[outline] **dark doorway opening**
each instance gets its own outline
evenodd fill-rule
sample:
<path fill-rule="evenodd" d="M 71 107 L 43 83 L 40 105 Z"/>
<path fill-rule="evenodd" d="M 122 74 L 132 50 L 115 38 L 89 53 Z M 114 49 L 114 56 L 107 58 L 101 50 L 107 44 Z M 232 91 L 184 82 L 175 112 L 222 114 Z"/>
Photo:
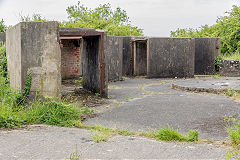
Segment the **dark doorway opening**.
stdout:
<path fill-rule="evenodd" d="M 133 75 L 136 76 L 146 76 L 147 74 L 147 64 L 148 44 L 146 39 L 139 39 L 137 40 L 133 40 L 132 43 L 133 49 L 132 53 L 133 61 Z"/>

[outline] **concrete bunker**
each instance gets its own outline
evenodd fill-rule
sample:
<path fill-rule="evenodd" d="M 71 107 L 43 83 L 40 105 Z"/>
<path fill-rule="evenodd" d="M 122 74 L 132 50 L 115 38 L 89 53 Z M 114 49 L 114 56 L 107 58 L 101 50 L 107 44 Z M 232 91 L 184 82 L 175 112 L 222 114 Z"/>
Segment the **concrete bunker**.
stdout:
<path fill-rule="evenodd" d="M 195 74 L 202 75 L 208 75 L 215 74 L 216 72 L 214 62 L 215 58 L 220 55 L 220 38 L 195 38 Z"/>
<path fill-rule="evenodd" d="M 102 31 L 97 31 L 94 29 L 86 29 L 60 28 L 58 23 L 53 21 L 54 22 L 22 22 L 11 28 L 7 32 L 7 53 L 8 67 L 10 78 L 10 84 L 12 88 L 22 90 L 24 87 L 28 72 L 32 71 L 32 81 L 31 94 L 32 96 L 37 95 L 45 97 L 46 96 L 61 97 L 62 93 L 62 78 L 76 77 L 81 76 L 81 65 L 86 67 L 82 67 L 83 83 L 83 88 L 96 93 L 100 93 L 101 96 L 107 96 L 107 78 L 105 64 L 105 50 L 104 48 L 106 36 L 106 32 Z M 72 72 L 74 68 L 77 68 L 76 72 Z M 68 61 L 72 61 L 65 66 L 64 66 Z M 67 54 L 65 59 L 63 54 Z M 74 55 L 70 56 L 69 53 Z M 80 54 L 85 53 L 87 54 Z"/>
<path fill-rule="evenodd" d="M 70 70 L 72 69 L 75 71 L 75 75 L 71 77 L 82 76 L 83 78 L 83 88 L 95 93 L 99 93 L 103 96 L 107 96 L 107 79 L 105 61 L 105 49 L 106 33 L 103 31 L 97 31 L 94 29 L 67 28 L 60 28 L 60 33 L 61 39 L 63 39 L 67 37 L 70 37 L 67 39 L 75 39 L 75 47 L 79 49 L 77 49 L 77 53 L 81 53 L 76 56 L 75 55 L 75 60 L 71 62 L 72 66 L 71 65 Z M 76 41 L 76 37 L 77 39 L 79 41 Z"/>
<path fill-rule="evenodd" d="M 148 40 L 149 48 L 147 60 L 147 77 L 150 78 L 176 78 L 174 77 L 181 78 L 190 78 L 194 77 L 194 68 L 195 46 L 195 40 L 192 38 L 149 38 Z"/>
<path fill-rule="evenodd" d="M 146 76 L 147 74 L 147 64 L 148 46 L 148 40 L 146 39 L 132 39 L 132 44 L 133 50 L 132 48 L 133 65 L 133 75 L 136 76 Z"/>
<path fill-rule="evenodd" d="M 220 39 L 216 38 L 205 39 L 183 38 L 155 38 L 133 37 L 123 37 L 107 36 L 106 32 L 94 29 L 68 28 L 61 28 L 57 22 L 22 22 L 11 28 L 7 32 L 6 37 L 7 51 L 8 67 L 10 78 L 10 83 L 13 88 L 23 90 L 28 71 L 32 70 L 32 84 L 31 93 L 46 96 L 61 97 L 62 88 L 62 79 L 71 79 L 83 77 L 83 88 L 92 92 L 98 93 L 102 96 L 107 96 L 108 90 L 108 80 L 121 80 L 123 76 L 147 76 L 149 78 L 188 78 L 194 77 L 194 73 L 198 73 L 197 70 L 201 68 L 210 70 L 208 67 L 198 60 L 202 57 L 208 57 L 210 65 L 214 65 L 213 60 L 220 52 Z M 204 71 L 204 74 L 209 73 Z"/>

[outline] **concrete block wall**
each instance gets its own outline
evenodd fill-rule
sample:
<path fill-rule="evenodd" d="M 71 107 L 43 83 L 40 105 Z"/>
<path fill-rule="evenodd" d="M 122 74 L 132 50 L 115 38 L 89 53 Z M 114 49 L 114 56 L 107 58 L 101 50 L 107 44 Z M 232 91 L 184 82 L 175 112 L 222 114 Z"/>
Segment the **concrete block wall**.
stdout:
<path fill-rule="evenodd" d="M 214 61 L 216 57 L 220 55 L 220 38 L 195 38 L 195 74 L 202 75 L 208 75 L 215 74 L 215 68 Z"/>
<path fill-rule="evenodd" d="M 31 94 L 35 95 L 36 94 L 43 96 L 47 96 L 60 97 L 61 93 L 61 53 L 59 43 L 59 26 L 58 22 L 22 22 L 13 27 L 7 31 L 6 39 L 7 43 L 7 52 L 8 68 L 10 76 L 10 85 L 14 88 L 23 90 L 28 71 L 32 71 L 32 81 Z"/>
<path fill-rule="evenodd" d="M 122 80 L 120 79 L 122 79 L 123 57 L 123 38 L 121 37 L 107 36 L 106 52 L 106 56 L 105 54 L 108 70 L 108 81 Z"/>
<path fill-rule="evenodd" d="M 6 43 L 6 33 L 0 33 L 0 45 L 2 43 Z"/>
<path fill-rule="evenodd" d="M 239 77 L 240 75 L 240 61 L 232 60 L 223 60 L 221 61 L 220 70 L 220 75 L 223 76 L 235 77 Z"/>
<path fill-rule="evenodd" d="M 62 79 L 75 78 L 82 76 L 81 58 L 80 38 L 79 40 L 70 40 L 64 39 L 62 40 L 61 41 L 62 45 L 61 52 L 61 71 Z M 75 44 L 79 42 L 79 46 Z"/>
<path fill-rule="evenodd" d="M 148 41 L 148 47 L 147 68 L 147 74 L 148 78 L 172 78 L 176 77 L 180 78 L 187 77 L 194 77 L 194 68 L 195 46 L 195 40 L 192 38 L 149 38 Z"/>

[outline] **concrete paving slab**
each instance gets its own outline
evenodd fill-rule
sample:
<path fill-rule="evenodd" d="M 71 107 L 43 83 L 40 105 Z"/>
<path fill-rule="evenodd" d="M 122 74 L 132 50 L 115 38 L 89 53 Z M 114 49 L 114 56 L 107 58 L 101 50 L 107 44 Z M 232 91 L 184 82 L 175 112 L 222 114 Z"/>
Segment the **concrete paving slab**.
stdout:
<path fill-rule="evenodd" d="M 0 160 L 13 160 L 22 159 L 26 160 L 31 159 L 35 160 L 40 159 L 51 159 L 55 160 L 64 159 L 69 159 L 71 154 L 75 154 L 79 155 L 79 159 L 177 159 L 224 159 L 228 151 L 227 147 L 220 145 L 216 146 L 211 144 L 201 143 L 203 144 L 185 143 L 171 143 L 161 142 L 145 138 L 129 136 L 125 137 L 121 136 L 112 137 L 109 141 L 100 143 L 94 143 L 91 139 L 92 132 L 86 130 L 73 128 L 66 128 L 49 126 L 39 125 L 29 126 L 29 129 L 24 129 L 9 131 L 0 131 Z"/>
<path fill-rule="evenodd" d="M 174 82 L 173 84 L 184 87 L 199 88 L 216 89 L 224 89 L 231 88 L 240 90 L 240 78 L 234 77 L 228 77 L 224 78 L 199 78 L 195 79 L 179 80 Z"/>
<path fill-rule="evenodd" d="M 234 115 L 240 113 L 240 105 L 226 97 L 212 94 L 195 94 L 172 89 L 170 88 L 171 82 L 167 83 L 160 83 L 165 82 L 164 80 L 133 79 L 126 81 L 126 87 L 123 82 L 113 83 L 118 89 L 109 90 L 110 96 L 117 97 L 112 99 L 123 103 L 117 106 L 113 105 L 93 119 L 89 119 L 85 123 L 89 125 L 99 124 L 111 128 L 117 128 L 138 131 L 149 131 L 149 129 L 158 129 L 168 125 L 184 133 L 187 133 L 189 129 L 194 129 L 200 131 L 200 138 L 223 140 L 227 139 L 227 135 L 225 127 L 226 125 L 224 119 L 225 116 Z M 136 97 L 128 101 L 124 100 L 130 97 Z M 140 90 L 137 84 L 141 84 L 143 86 Z M 130 83 L 132 83 L 131 88 L 126 89 Z M 120 84 L 123 87 L 119 87 Z"/>

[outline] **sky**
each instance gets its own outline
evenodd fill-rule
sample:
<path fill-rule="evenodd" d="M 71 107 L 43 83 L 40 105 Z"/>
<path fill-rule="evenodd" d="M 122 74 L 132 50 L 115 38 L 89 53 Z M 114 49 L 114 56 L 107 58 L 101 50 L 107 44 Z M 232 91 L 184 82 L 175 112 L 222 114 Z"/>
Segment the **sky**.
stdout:
<path fill-rule="evenodd" d="M 99 4 L 110 3 L 113 8 L 119 7 L 125 10 L 130 18 L 132 24 L 141 28 L 144 30 L 144 35 L 146 36 L 169 37 L 171 31 L 174 31 L 179 28 L 197 28 L 201 26 L 206 24 L 211 25 L 215 24 L 217 17 L 223 16 L 226 11 L 231 11 L 232 5 L 236 5 L 240 6 L 240 0 L 81 0 L 81 3 L 88 7 L 93 8 L 97 7 Z M 18 23 L 20 19 L 20 15 L 26 16 L 28 15 L 32 15 L 33 13 L 40 14 L 50 20 L 55 20 L 60 21 L 67 20 L 67 14 L 66 9 L 68 6 L 77 4 L 78 0 L 0 0 L 0 19 L 3 19 L 7 25 L 14 25 Z"/>

